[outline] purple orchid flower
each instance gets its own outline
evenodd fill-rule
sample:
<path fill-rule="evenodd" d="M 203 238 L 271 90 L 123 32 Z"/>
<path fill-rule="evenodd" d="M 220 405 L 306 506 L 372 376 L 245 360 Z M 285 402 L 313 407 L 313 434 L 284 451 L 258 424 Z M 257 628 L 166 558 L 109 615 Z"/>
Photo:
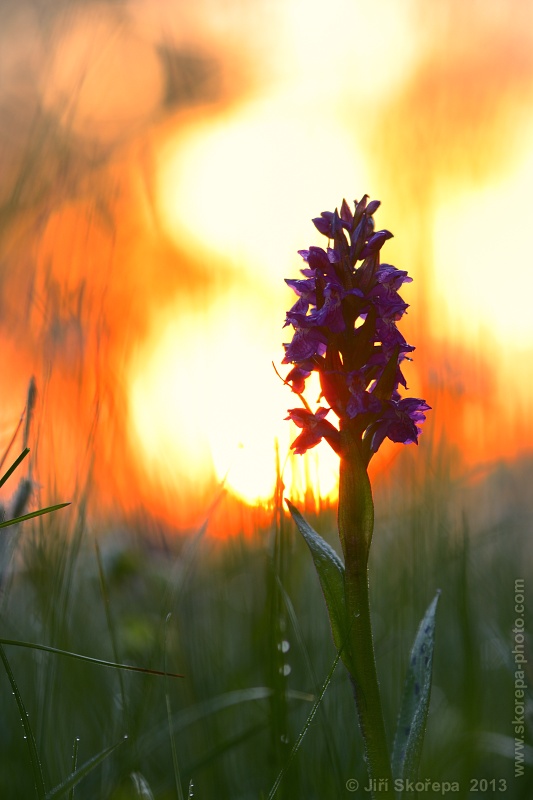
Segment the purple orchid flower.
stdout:
<path fill-rule="evenodd" d="M 334 449 L 338 448 L 340 436 L 339 432 L 325 417 L 331 409 L 320 407 L 315 414 L 304 408 L 289 409 L 286 419 L 290 419 L 300 428 L 302 428 L 302 432 L 291 445 L 291 449 L 297 454 L 302 454 L 318 444 L 325 437 Z"/>
<path fill-rule="evenodd" d="M 286 383 L 292 384 L 292 391 L 297 394 L 302 394 L 305 388 L 305 381 L 311 374 L 313 367 L 312 362 L 309 369 L 305 369 L 303 365 L 306 363 L 302 361 L 302 365 L 294 367 L 289 373 L 285 379 Z"/>
<path fill-rule="evenodd" d="M 292 325 L 294 332 L 291 344 L 285 344 L 284 363 L 293 365 L 286 380 L 298 395 L 304 391 L 305 381 L 313 370 L 319 371 L 323 396 L 340 420 L 341 428 L 351 426 L 355 436 L 361 437 L 362 452 L 367 462 L 387 437 L 396 442 L 417 443 L 428 405 L 419 398 L 402 398 L 399 389 L 408 387 L 400 365 L 415 348 L 407 342 L 397 326 L 409 306 L 398 293 L 403 285 L 412 281 L 407 272 L 388 264 L 380 264 L 380 251 L 392 234 L 387 230 L 374 231 L 373 215 L 381 203 L 365 196 L 354 207 L 353 213 L 344 199 L 340 212 L 324 212 L 312 221 L 321 233 L 334 241 L 334 248 L 312 247 L 298 251 L 307 266 L 301 270 L 304 279 L 287 279 L 287 284 L 298 294 L 298 300 L 286 314 L 285 325 Z M 339 452 L 341 433 L 324 417 L 330 409 L 319 409 L 314 415 L 308 408 L 289 411 L 289 416 L 303 431 L 293 445 L 294 452 L 304 452 L 324 438 Z"/>
<path fill-rule="evenodd" d="M 423 400 L 415 398 L 405 398 L 398 401 L 390 400 L 386 410 L 375 423 L 371 424 L 367 430 L 367 436 L 371 436 L 370 448 L 373 453 L 377 452 L 384 439 L 388 438 L 394 442 L 406 444 L 418 443 L 418 437 L 421 432 L 420 424 L 426 420 L 425 411 L 430 410 L 430 406 Z"/>
<path fill-rule="evenodd" d="M 321 216 L 312 220 L 312 221 L 319 232 L 332 240 L 335 236 L 335 232 L 344 228 L 348 228 L 347 223 L 339 215 L 337 211 L 333 212 L 329 212 L 321 212 Z"/>
<path fill-rule="evenodd" d="M 369 380 L 365 370 L 358 370 L 350 373 L 347 377 L 347 385 L 351 396 L 346 408 L 347 417 L 353 418 L 360 414 L 373 413 L 380 413 L 382 406 L 382 402 L 372 394 L 368 387 Z"/>
<path fill-rule="evenodd" d="M 375 233 L 369 238 L 367 243 L 361 252 L 359 258 L 364 259 L 379 251 L 387 240 L 393 237 L 393 234 L 386 230 L 382 230 Z"/>
<path fill-rule="evenodd" d="M 301 329 L 297 328 L 290 344 L 284 344 L 285 351 L 285 356 L 282 363 L 297 363 L 308 360 L 317 355 L 322 356 L 326 352 L 327 346 L 327 336 L 321 331 L 316 328 Z"/>

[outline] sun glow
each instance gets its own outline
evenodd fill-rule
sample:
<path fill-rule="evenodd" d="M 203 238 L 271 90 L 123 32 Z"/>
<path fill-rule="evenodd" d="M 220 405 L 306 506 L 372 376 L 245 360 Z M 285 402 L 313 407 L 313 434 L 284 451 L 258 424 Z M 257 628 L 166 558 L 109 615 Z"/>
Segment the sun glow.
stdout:
<path fill-rule="evenodd" d="M 251 503 L 272 499 L 276 480 L 276 442 L 285 485 L 300 497 L 308 491 L 327 499 L 336 493 L 338 462 L 336 454 L 311 453 L 305 458 L 288 457 L 292 424 L 283 421 L 288 409 L 301 403 L 276 376 L 270 362 L 282 360 L 282 344 L 291 334 L 282 331 L 283 312 L 292 298 L 282 279 L 298 273 L 301 263 L 296 251 L 321 238 L 310 224 L 310 217 L 354 187 L 367 184 L 366 172 L 352 140 L 332 115 L 321 116 L 320 125 L 301 99 L 285 93 L 241 107 L 217 120 L 194 119 L 187 130 L 171 135 L 161 149 L 158 183 L 158 210 L 169 235 L 197 261 L 207 258 L 223 289 L 207 305 L 184 315 L 178 310 L 170 313 L 167 323 L 155 325 L 138 362 L 132 384 L 133 425 L 156 472 L 167 471 L 171 452 L 186 471 L 189 451 L 193 471 L 212 473 L 238 496 Z M 179 375 L 170 365 L 179 361 Z M 319 386 L 310 389 L 318 400 Z"/>
<path fill-rule="evenodd" d="M 40 77 L 43 82 L 43 100 L 48 110 L 57 113 L 64 126 L 81 136 L 96 137 L 107 142 L 122 138 L 125 130 L 130 130 L 151 114 L 155 114 L 163 96 L 164 78 L 155 50 L 137 34 L 133 26 L 125 25 L 123 18 L 114 8 L 101 6 L 74 10 L 57 24 L 55 32 L 56 44 L 52 51 L 49 67 Z"/>
<path fill-rule="evenodd" d="M 0 356 L 16 399 L 6 401 L 11 426 L 30 374 L 36 376 L 46 410 L 39 442 L 40 482 L 54 482 L 61 461 L 60 497 L 71 496 L 70 483 L 80 483 L 90 461 L 98 507 L 149 512 L 183 530 L 197 524 L 223 480 L 232 496 L 267 506 L 273 494 L 278 461 L 291 496 L 334 497 L 339 461 L 323 442 L 304 457 L 290 456 L 290 443 L 299 433 L 283 418 L 300 402 L 275 375 L 271 362 L 279 366 L 292 331 L 281 326 L 293 296 L 282 279 L 299 275 L 298 249 L 326 242 L 312 227 L 311 218 L 365 193 L 384 202 L 375 222 L 395 234 L 382 256 L 414 278 L 404 297 L 411 306 L 401 333 L 418 348 L 405 374 L 411 391 L 434 407 L 420 445 L 430 447 L 440 433 L 460 454 L 459 462 L 474 465 L 532 451 L 533 433 L 530 410 L 533 381 L 530 246 L 533 152 L 531 10 L 528 3 L 491 0 L 481 3 L 378 0 L 371 4 L 332 0 L 326 15 L 321 4 L 295 0 L 272 4 L 259 0 L 248 13 L 240 3 L 196 2 L 177 14 L 173 0 L 128 3 L 128 10 L 106 1 L 64 13 L 63 3 L 42 13 L 26 2 L 0 25 L 2 207 L 6 213 L 0 243 L 3 308 Z M 310 382 L 307 399 L 314 408 L 320 388 Z M 232 510 L 245 507 L 231 497 Z"/>
<path fill-rule="evenodd" d="M 533 318 L 530 307 L 530 299 L 533 292 L 533 276 L 529 254 L 531 247 L 531 187 L 533 183 L 533 150 L 529 145 L 523 155 L 508 174 L 488 187 L 475 187 L 463 192 L 457 190 L 437 209 L 434 236 L 434 273 L 435 293 L 442 298 L 447 298 L 449 322 L 447 329 L 461 336 L 482 332 L 492 337 L 495 332 L 503 346 L 518 346 L 533 339 Z M 533 121 L 529 128 L 528 145 L 531 140 Z"/>
<path fill-rule="evenodd" d="M 131 409 L 133 429 L 149 466 L 165 481 L 205 482 L 206 476 L 213 475 L 237 496 L 249 503 L 270 501 L 274 493 L 276 478 L 276 441 L 278 445 L 284 482 L 300 495 L 305 493 L 307 480 L 323 498 L 335 490 L 336 472 L 331 463 L 336 458 L 317 460 L 311 456 L 303 465 L 291 458 L 284 464 L 294 430 L 284 419 L 288 407 L 299 405 L 298 401 L 275 375 L 271 362 L 272 353 L 281 350 L 280 342 L 273 341 L 279 334 L 279 325 L 272 323 L 272 315 L 263 307 L 243 309 L 238 296 L 220 297 L 204 312 L 168 312 L 165 324 L 158 323 L 136 359 L 132 374 Z"/>
<path fill-rule="evenodd" d="M 214 118 L 193 120 L 185 131 L 175 131 L 161 147 L 158 179 L 158 209 L 163 223 L 170 236 L 181 246 L 233 264 L 254 278 L 260 274 L 277 287 L 294 261 L 295 250 L 305 246 L 314 231 L 308 220 L 318 212 L 335 203 L 356 186 L 368 185 L 367 170 L 353 140 L 339 120 L 335 120 L 335 109 L 323 108 L 319 119 L 302 94 L 286 91 L 258 101 L 254 101 Z"/>

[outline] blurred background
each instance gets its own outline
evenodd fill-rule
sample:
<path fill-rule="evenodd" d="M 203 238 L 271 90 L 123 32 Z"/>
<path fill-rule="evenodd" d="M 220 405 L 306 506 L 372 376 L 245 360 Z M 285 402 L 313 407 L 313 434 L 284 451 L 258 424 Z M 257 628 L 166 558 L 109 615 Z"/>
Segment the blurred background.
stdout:
<path fill-rule="evenodd" d="M 242 500 L 250 506 L 271 501 L 276 478 L 276 439 L 286 487 L 297 497 L 335 499 L 336 458 L 319 451 L 285 464 L 292 433 L 283 418 L 295 401 L 271 368 L 281 363 L 284 312 L 292 298 L 282 278 L 297 275 L 301 264 L 295 250 L 321 243 L 310 218 L 366 194 L 383 201 L 376 224 L 395 233 L 383 257 L 415 278 L 404 294 L 411 307 L 402 329 L 417 351 L 407 377 L 412 395 L 425 397 L 433 408 L 424 436 L 444 437 L 455 449 L 457 470 L 481 468 L 530 453 L 533 442 L 530 403 L 533 375 L 533 316 L 530 309 L 533 152 L 533 3 L 516 0 L 360 3 L 334 0 L 327 6 L 302 0 L 244 3 L 239 0 L 68 2 L 2 2 L 0 34 L 0 354 L 3 384 L 0 432 L 8 442 L 19 418 L 31 375 L 39 391 L 31 458 L 42 496 L 73 497 L 91 474 L 91 501 L 100 514 L 134 514 L 142 510 L 184 530 L 201 521 L 225 477 L 224 530 L 243 524 Z M 380 460 L 376 470 L 399 456 L 397 447 Z"/>
<path fill-rule="evenodd" d="M 490 781 L 506 780 L 505 796 L 527 800 L 533 793 L 532 700 L 529 688 L 525 710 L 525 778 L 515 778 L 513 630 L 516 580 L 526 579 L 531 567 L 533 452 L 533 259 L 533 2 L 529 0 L 328 0 L 106 0 L 0 0 L 0 447 L 3 472 L 27 442 L 30 456 L 2 491 L 6 514 L 69 500 L 71 508 L 6 531 L 0 542 L 0 610 L 4 636 L 105 659 L 184 673 L 182 681 L 163 681 L 4 644 L 31 719 L 48 790 L 67 778 L 79 740 L 79 765 L 122 742 L 76 789 L 76 798 L 184 798 L 192 779 L 199 798 L 267 799 L 335 659 L 320 590 L 308 553 L 283 512 L 283 488 L 335 547 L 336 462 L 324 444 L 303 457 L 287 457 L 294 433 L 284 419 L 295 399 L 273 371 L 283 358 L 284 316 L 294 297 L 282 279 L 299 275 L 298 249 L 324 243 L 310 219 L 367 194 L 382 201 L 376 224 L 393 232 L 382 257 L 414 277 L 403 293 L 410 306 L 401 331 L 417 349 L 405 370 L 410 392 L 433 406 L 418 447 L 384 446 L 372 466 L 377 518 L 371 568 L 376 649 L 388 733 L 391 741 L 410 647 L 424 610 L 441 587 L 432 699 L 421 776 L 462 783 L 458 797 L 469 797 L 472 777 L 489 781 L 474 796 L 494 797 Z M 348 680 L 340 667 L 275 798 L 347 797 L 346 779 L 366 780 Z M 6 798 L 33 797 L 34 783 L 18 709 L 2 672 L 0 747 L 0 788 Z M 526 631 L 531 629 L 526 581 Z"/>

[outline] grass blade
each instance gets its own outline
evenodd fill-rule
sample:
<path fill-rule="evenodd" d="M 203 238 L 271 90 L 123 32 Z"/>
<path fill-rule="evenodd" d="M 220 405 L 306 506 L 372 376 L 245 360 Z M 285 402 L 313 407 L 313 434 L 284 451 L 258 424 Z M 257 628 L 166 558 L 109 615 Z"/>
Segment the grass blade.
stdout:
<path fill-rule="evenodd" d="M 25 647 L 30 649 L 39 650 L 77 659 L 102 666 L 158 676 L 176 678 L 183 678 L 184 675 L 130 665 L 112 662 L 67 651 L 49 646 L 10 639 L 0 638 L 0 644 L 12 646 Z"/>
<path fill-rule="evenodd" d="M 0 528 L 4 528 L 21 522 L 30 519 L 44 515 L 65 507 L 71 504 L 67 502 L 67 503 L 56 504 L 56 505 L 35 511 L 15 518 L 10 520 L 6 521 L 0 523 Z"/>
<path fill-rule="evenodd" d="M 77 736 L 74 741 L 73 749 L 72 764 L 72 772 L 75 773 L 77 768 L 78 755 L 79 745 L 79 739 Z M 68 800 L 74 800 L 74 786 L 69 790 Z"/>
<path fill-rule="evenodd" d="M 136 794 L 136 797 L 140 800 L 154 800 L 153 794 L 148 783 L 142 774 L 138 772 L 133 772 L 130 776 L 133 783 Z"/>
<path fill-rule="evenodd" d="M 127 740 L 127 735 L 118 742 L 106 748 L 83 764 L 79 769 L 69 775 L 67 779 L 63 782 L 44 795 L 44 800 L 57 800 L 62 797 L 73 788 L 85 777 Z"/>
<path fill-rule="evenodd" d="M 30 452 L 29 448 L 25 448 L 19 456 L 11 466 L 6 472 L 0 479 L 0 488 L 4 485 L 9 478 L 28 454 Z"/>
<path fill-rule="evenodd" d="M 171 722 L 173 732 L 184 731 L 199 721 L 212 717 L 225 709 L 244 703 L 261 701 L 270 699 L 273 691 L 270 687 L 263 687 L 259 686 L 240 690 L 233 690 L 186 708 L 173 714 Z M 150 754 L 165 746 L 168 736 L 168 724 L 155 726 L 142 734 L 138 740 L 137 744 L 140 750 L 146 754 Z M 300 691 L 287 689 L 287 699 L 301 702 L 312 703 L 315 699 L 314 695 Z"/>
<path fill-rule="evenodd" d="M 172 715 L 170 699 L 170 695 L 167 678 L 165 681 L 165 699 L 169 732 L 174 776 L 178 800 L 184 800 L 183 794 L 175 741 L 172 724 Z M 171 617 L 171 613 L 166 615 L 165 626 L 164 649 L 164 664 L 166 672 L 167 647 L 167 637 L 168 625 Z"/>
<path fill-rule="evenodd" d="M 115 662 L 119 664 L 119 651 L 118 649 L 116 627 L 112 616 L 108 589 L 98 541 L 94 543 L 99 576 L 101 592 L 103 600 L 106 620 L 111 642 L 112 650 Z M 122 704 L 122 708 L 126 711 L 127 705 L 124 683 L 124 679 L 122 674 L 119 670 L 118 675 Z"/>
<path fill-rule="evenodd" d="M 1 470 L 4 464 L 15 441 L 24 419 L 24 412 L 20 418 L 12 437 L 0 459 L 0 468 Z"/>
<path fill-rule="evenodd" d="M 44 777 L 35 739 L 24 704 L 4 649 L 0 643 L 0 656 L 7 674 L 18 706 L 22 724 L 24 729 L 25 738 L 28 746 L 33 774 L 38 800 L 44 800 L 46 795 L 45 788 Z"/>
<path fill-rule="evenodd" d="M 278 775 L 268 795 L 268 800 L 273 800 L 284 776 L 297 753 L 308 730 L 312 723 L 330 683 L 341 656 L 340 651 L 336 656 L 334 661 L 323 684 L 319 694 L 315 701 L 308 717 L 292 748 L 287 761 Z"/>
<path fill-rule="evenodd" d="M 314 692 L 316 697 L 320 693 L 319 682 L 307 647 L 304 638 L 297 615 L 291 600 L 284 586 L 278 578 L 278 586 L 286 608 L 297 642 L 305 661 L 312 683 Z M 343 777 L 340 763 L 335 749 L 332 745 L 334 738 L 333 731 L 329 720 L 321 706 L 321 711 L 322 715 L 321 722 L 324 732 L 324 740 L 331 763 L 331 767 L 336 774 L 339 786 L 343 786 Z"/>

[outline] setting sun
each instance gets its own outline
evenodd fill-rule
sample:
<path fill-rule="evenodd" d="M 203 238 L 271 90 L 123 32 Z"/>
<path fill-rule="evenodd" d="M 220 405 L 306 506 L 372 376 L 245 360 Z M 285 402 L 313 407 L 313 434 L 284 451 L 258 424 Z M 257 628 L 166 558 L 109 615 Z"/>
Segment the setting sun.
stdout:
<path fill-rule="evenodd" d="M 332 493 L 336 484 L 335 457 L 320 460 L 320 469 L 311 453 L 305 464 L 293 466 L 295 458 L 284 464 L 294 430 L 284 419 L 290 406 L 298 405 L 298 401 L 276 375 L 272 366 L 272 353 L 281 353 L 281 326 L 262 305 L 243 307 L 238 295 L 221 296 L 205 313 L 182 314 L 170 311 L 164 324 L 159 323 L 137 358 L 131 381 L 131 411 L 133 428 L 148 464 L 161 479 L 168 481 L 204 482 L 211 473 L 237 496 L 249 503 L 271 501 L 276 481 L 276 442 L 278 443 L 284 483 L 298 494 L 304 494 L 307 483 L 324 497 Z"/>

